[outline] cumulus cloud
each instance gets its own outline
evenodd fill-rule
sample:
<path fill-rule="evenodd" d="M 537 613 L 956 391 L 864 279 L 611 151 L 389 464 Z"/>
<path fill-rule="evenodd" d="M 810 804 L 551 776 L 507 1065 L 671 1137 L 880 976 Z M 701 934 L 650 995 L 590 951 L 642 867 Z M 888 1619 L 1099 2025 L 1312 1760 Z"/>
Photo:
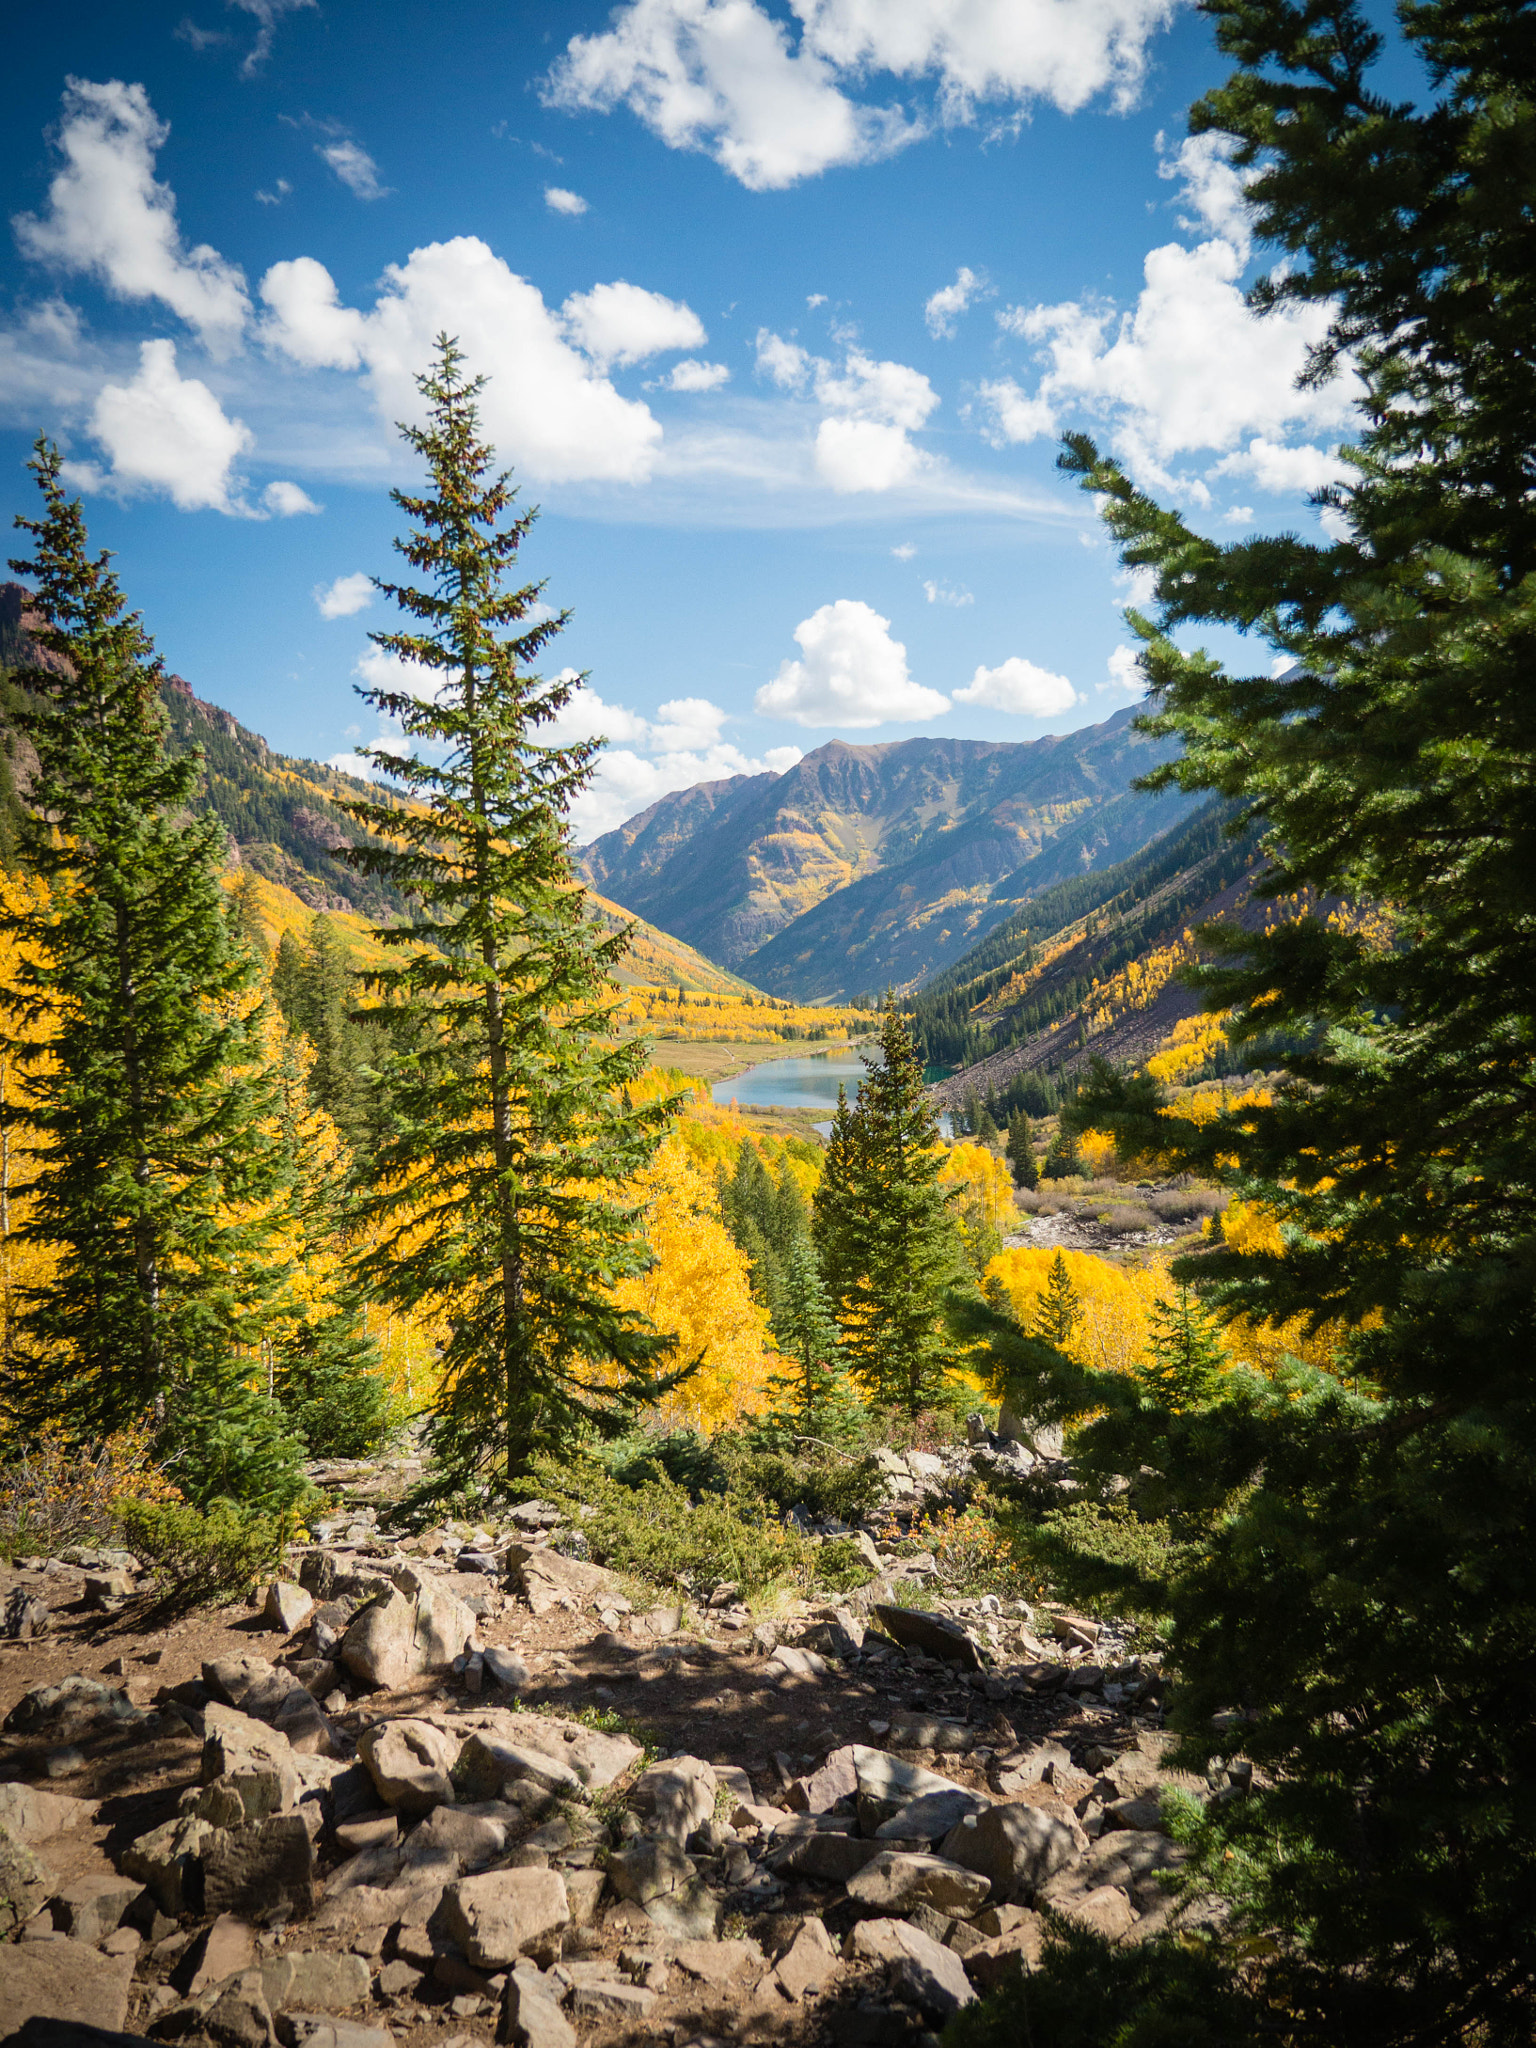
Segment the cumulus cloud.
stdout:
<path fill-rule="evenodd" d="M 802 649 L 801 658 L 784 662 L 775 678 L 756 692 L 755 707 L 761 713 L 811 727 L 867 728 L 889 722 L 908 722 L 933 716 L 949 708 L 943 694 L 915 683 L 909 674 L 905 646 L 891 638 L 890 622 L 862 601 L 841 599 L 822 606 L 795 629 L 793 637 Z"/>
<path fill-rule="evenodd" d="M 371 155 L 354 140 L 343 138 L 316 145 L 316 152 L 354 196 L 366 201 L 376 200 L 388 195 L 389 189 L 379 181 L 377 165 Z"/>
<path fill-rule="evenodd" d="M 13 224 L 22 252 L 35 260 L 96 278 L 113 296 L 125 300 L 158 300 L 195 330 L 212 353 L 225 354 L 237 346 L 249 309 L 243 274 L 209 245 L 184 246 L 173 193 L 153 176 L 155 155 L 170 131 L 156 116 L 143 86 L 114 80 L 101 83 L 70 77 L 63 99 L 63 117 L 54 142 L 64 162 L 50 185 L 45 212 L 15 216 Z"/>
<path fill-rule="evenodd" d="M 1341 479 L 1347 471 L 1335 452 L 1306 443 L 1288 447 L 1258 435 L 1244 448 L 1218 462 L 1211 474 L 1222 476 L 1248 476 L 1263 489 L 1272 493 L 1313 492 Z"/>
<path fill-rule="evenodd" d="M 890 553 L 894 558 L 904 562 L 912 559 L 917 551 L 915 544 L 908 541 L 892 546 Z"/>
<path fill-rule="evenodd" d="M 928 579 L 922 584 L 928 603 L 957 608 L 969 606 L 974 603 L 974 595 L 969 589 L 962 586 L 955 586 L 936 580 Z"/>
<path fill-rule="evenodd" d="M 924 309 L 925 321 L 929 331 L 935 338 L 953 338 L 959 317 L 966 312 L 981 283 L 970 267 L 961 266 L 953 283 L 934 292 L 926 302 Z"/>
<path fill-rule="evenodd" d="M 757 371 L 784 390 L 800 392 L 810 388 L 828 416 L 820 421 L 813 448 L 814 467 L 819 478 L 838 494 L 889 490 L 913 479 L 930 461 L 908 436 L 923 425 L 940 402 L 927 377 L 909 366 L 872 357 L 850 345 L 841 367 L 764 328 L 756 336 Z"/>
<path fill-rule="evenodd" d="M 265 340 L 308 368 L 364 369 L 383 419 L 420 418 L 422 407 L 414 376 L 431 357 L 435 336 L 445 327 L 457 335 L 470 361 L 490 378 L 480 404 L 487 433 L 504 457 L 539 481 L 643 481 L 652 473 L 663 431 L 645 403 L 624 398 L 572 342 L 562 320 L 545 305 L 541 293 L 474 236 L 415 249 L 405 263 L 386 268 L 383 291 L 368 312 L 342 305 L 328 270 L 310 257 L 273 265 L 261 282 Z M 586 293 L 584 319 L 594 340 L 628 351 L 642 345 L 635 299 L 657 300 L 646 312 L 654 336 L 666 307 L 671 332 L 703 333 L 688 309 L 624 285 L 617 301 Z"/>
<path fill-rule="evenodd" d="M 708 339 L 699 317 L 685 304 L 622 281 L 603 283 L 567 298 L 561 310 L 567 333 L 599 367 L 632 365 L 660 353 L 696 347 Z"/>
<path fill-rule="evenodd" d="M 589 204 L 585 198 L 571 190 L 556 186 L 547 186 L 544 190 L 544 200 L 548 209 L 559 214 L 571 217 L 578 217 L 589 211 Z"/>
<path fill-rule="evenodd" d="M 322 618 L 331 619 L 355 615 L 370 604 L 375 593 L 371 577 L 362 571 L 338 577 L 330 585 L 317 585 L 312 594 Z"/>
<path fill-rule="evenodd" d="M 675 365 L 655 387 L 682 393 L 705 392 L 719 388 L 729 381 L 731 372 L 725 364 L 687 358 Z"/>
<path fill-rule="evenodd" d="M 766 376 L 781 390 L 797 391 L 804 388 L 810 374 L 813 359 L 807 350 L 763 327 L 756 335 L 756 368 L 759 375 Z"/>
<path fill-rule="evenodd" d="M 544 83 L 545 103 L 575 111 L 628 107 L 670 147 L 705 152 L 751 190 L 781 189 L 834 166 L 873 161 L 917 141 L 935 125 L 975 121 L 982 106 L 998 106 L 1015 121 L 1041 98 L 1069 112 L 1106 93 L 1118 109 L 1133 104 L 1145 73 L 1148 41 L 1170 18 L 1176 0 L 1099 0 L 1091 7 L 1060 0 L 972 0 L 961 8 L 928 0 L 790 0 L 797 38 L 757 0 L 627 0 L 604 33 L 574 37 Z M 931 87 L 931 106 L 876 105 L 853 94 L 879 73 Z"/>
<path fill-rule="evenodd" d="M 319 514 L 323 509 L 296 483 L 286 480 L 274 480 L 264 488 L 261 500 L 268 510 L 280 517 Z"/>
<path fill-rule="evenodd" d="M 1116 646 L 1107 660 L 1108 680 L 1098 687 L 1102 689 L 1119 689 L 1138 696 L 1145 692 L 1147 681 L 1141 669 L 1139 650 L 1123 643 Z"/>
<path fill-rule="evenodd" d="M 986 707 L 1022 716 L 1049 717 L 1068 711 L 1078 700 L 1077 692 L 1068 678 L 1046 670 L 1021 657 L 1011 657 L 993 669 L 978 665 L 970 684 L 954 692 L 955 702 Z"/>
<path fill-rule="evenodd" d="M 142 343 L 139 373 L 126 384 L 107 383 L 99 392 L 90 419 L 90 434 L 105 452 L 111 467 L 105 472 L 93 463 L 66 464 L 72 482 L 123 497 L 162 491 L 182 510 L 212 509 L 231 514 L 250 512 L 241 502 L 232 472 L 235 461 L 255 444 L 242 421 L 227 418 L 213 392 L 199 380 L 178 375 L 175 344 L 163 338 Z"/>

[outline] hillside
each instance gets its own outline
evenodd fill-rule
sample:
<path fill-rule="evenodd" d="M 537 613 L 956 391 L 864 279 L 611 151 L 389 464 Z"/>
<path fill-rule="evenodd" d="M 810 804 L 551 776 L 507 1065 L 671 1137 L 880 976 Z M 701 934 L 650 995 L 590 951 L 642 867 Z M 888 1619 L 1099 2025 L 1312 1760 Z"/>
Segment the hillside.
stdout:
<path fill-rule="evenodd" d="M 582 866 L 590 882 L 778 995 L 831 1001 L 892 984 L 908 987 L 947 966 L 1024 898 L 1060 879 L 1129 854 L 1188 814 L 1188 799 L 1130 793 L 1128 784 L 1163 757 L 1160 747 L 1134 731 L 1128 709 L 1085 731 L 1024 743 L 920 738 L 881 746 L 825 745 L 780 776 L 740 777 L 669 795 L 585 849 Z"/>

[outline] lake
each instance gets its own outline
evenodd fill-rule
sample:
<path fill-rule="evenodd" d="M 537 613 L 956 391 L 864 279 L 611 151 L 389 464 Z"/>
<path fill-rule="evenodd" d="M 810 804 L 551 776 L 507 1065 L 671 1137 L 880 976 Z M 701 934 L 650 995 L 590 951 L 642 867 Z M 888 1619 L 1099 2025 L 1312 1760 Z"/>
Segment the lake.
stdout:
<path fill-rule="evenodd" d="M 772 1060 L 751 1067 L 734 1077 L 713 1084 L 712 1100 L 725 1106 L 734 1100 L 739 1104 L 784 1108 L 835 1108 L 839 1087 L 846 1086 L 851 1101 L 866 1073 L 862 1059 L 857 1054 L 842 1050 L 833 1053 Z"/>

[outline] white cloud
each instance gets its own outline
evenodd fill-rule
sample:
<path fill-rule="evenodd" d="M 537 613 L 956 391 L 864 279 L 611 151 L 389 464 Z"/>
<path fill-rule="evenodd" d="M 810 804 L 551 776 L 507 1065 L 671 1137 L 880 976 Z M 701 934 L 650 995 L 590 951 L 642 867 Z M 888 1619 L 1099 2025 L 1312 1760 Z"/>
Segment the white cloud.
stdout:
<path fill-rule="evenodd" d="M 814 452 L 816 472 L 837 493 L 878 492 L 889 490 L 909 481 L 919 469 L 923 457 L 900 427 L 862 419 L 828 418 L 819 423 Z"/>
<path fill-rule="evenodd" d="M 954 692 L 955 702 L 986 707 L 1022 716 L 1049 717 L 1068 711 L 1079 699 L 1068 678 L 1045 670 L 1022 657 L 1011 657 L 993 669 L 978 665 L 970 684 Z"/>
<path fill-rule="evenodd" d="M 952 338 L 956 331 L 958 318 L 966 312 L 981 283 L 969 267 L 961 266 L 953 283 L 934 292 L 926 302 L 924 309 L 925 321 L 931 335 L 937 338 Z"/>
<path fill-rule="evenodd" d="M 813 359 L 807 350 L 795 343 L 784 339 L 763 327 L 756 335 L 756 370 L 784 390 L 802 390 L 809 376 Z"/>
<path fill-rule="evenodd" d="M 812 727 L 866 728 L 889 722 L 907 722 L 933 716 L 949 708 L 944 695 L 915 683 L 909 674 L 905 647 L 890 636 L 890 622 L 861 601 L 841 599 L 822 606 L 795 629 L 794 636 L 802 651 L 802 659 L 784 661 L 775 679 L 756 692 L 757 712 Z"/>
<path fill-rule="evenodd" d="M 1163 179 L 1182 179 L 1181 197 L 1193 208 L 1195 219 L 1182 221 L 1186 227 L 1197 230 L 1203 226 L 1231 244 L 1246 259 L 1251 244 L 1251 217 L 1246 199 L 1244 175 L 1229 161 L 1233 145 L 1230 138 L 1214 133 L 1184 137 L 1176 154 L 1159 162 L 1159 174 Z M 1156 140 L 1160 151 L 1165 145 L 1161 135 Z"/>
<path fill-rule="evenodd" d="M 915 544 L 907 541 L 896 545 L 891 548 L 890 553 L 894 558 L 904 562 L 911 560 L 915 555 L 917 551 Z"/>
<path fill-rule="evenodd" d="M 177 221 L 174 194 L 154 178 L 154 157 L 170 131 L 155 115 L 142 84 L 98 83 L 72 77 L 68 80 L 56 144 L 65 161 L 50 185 L 46 213 L 16 215 L 13 224 L 22 251 L 33 259 L 97 278 L 113 296 L 127 301 L 157 299 L 197 331 L 212 352 L 225 353 L 237 346 L 249 309 L 243 274 L 208 245 L 185 248 Z"/>
<path fill-rule="evenodd" d="M 566 299 L 561 310 L 567 333 L 600 368 L 637 363 L 656 354 L 700 346 L 708 337 L 693 309 L 658 293 L 622 281 L 600 284 Z"/>
<path fill-rule="evenodd" d="M 1215 467 L 1211 475 L 1250 477 L 1260 488 L 1274 493 L 1313 492 L 1341 479 L 1347 470 L 1334 452 L 1309 444 L 1287 447 L 1259 435 L 1244 449 L 1224 458 Z"/>
<path fill-rule="evenodd" d="M 974 603 L 974 595 L 969 589 L 962 586 L 954 586 L 935 580 L 924 580 L 923 587 L 928 603 L 957 608 L 969 606 Z"/>
<path fill-rule="evenodd" d="M 296 483 L 286 480 L 274 480 L 267 485 L 262 494 L 262 501 L 268 510 L 280 517 L 288 517 L 310 514 L 319 514 L 323 509 Z"/>
<path fill-rule="evenodd" d="M 362 571 L 339 577 L 329 585 L 317 585 L 312 594 L 322 618 L 331 619 L 355 615 L 370 604 L 375 593 L 371 577 Z"/>
<path fill-rule="evenodd" d="M 1016 121 L 1041 97 L 1070 113 L 1105 92 L 1120 110 L 1133 104 L 1145 73 L 1147 42 L 1172 16 L 1175 0 L 968 0 L 962 6 L 934 0 L 790 0 L 798 41 L 755 0 L 627 0 L 606 32 L 573 38 L 545 84 L 546 103 L 571 110 L 628 107 L 670 147 L 704 151 L 751 190 L 780 189 L 837 165 L 872 161 L 918 140 L 937 121 L 972 122 L 980 105 L 1000 103 Z M 934 84 L 933 112 L 858 101 L 849 92 L 880 72 Z"/>
<path fill-rule="evenodd" d="M 644 402 L 626 399 L 574 348 L 537 289 L 515 273 L 476 236 L 415 249 L 404 264 L 387 267 L 382 294 L 368 313 L 340 305 L 334 283 L 324 267 L 309 257 L 273 266 L 262 280 L 261 294 L 270 312 L 262 330 L 267 341 L 307 367 L 364 368 L 383 419 L 421 418 L 422 403 L 413 378 L 431 358 L 435 336 L 444 328 L 456 334 L 470 363 L 490 380 L 480 402 L 487 435 L 505 459 L 540 481 L 607 480 L 640 483 L 652 473 L 663 431 Z M 622 346 L 621 313 L 635 302 L 599 300 L 590 317 L 595 324 L 613 312 L 607 340 Z M 686 308 L 626 286 L 607 288 L 670 307 L 673 333 L 696 318 Z M 627 346 L 638 346 L 641 338 L 631 326 Z"/>
<path fill-rule="evenodd" d="M 872 357 L 850 345 L 841 368 L 765 328 L 756 335 L 756 370 L 784 390 L 802 392 L 809 385 L 828 416 L 821 420 L 813 447 L 814 469 L 822 481 L 839 494 L 889 490 L 913 479 L 931 460 L 908 439 L 910 431 L 921 427 L 940 402 L 927 377 L 909 366 Z"/>
<path fill-rule="evenodd" d="M 231 472 L 236 459 L 253 446 L 253 438 L 241 421 L 227 418 L 213 392 L 201 380 L 179 377 L 174 343 L 163 338 L 142 343 L 139 373 L 126 385 L 107 383 L 99 392 L 90 419 L 90 433 L 110 458 L 110 472 L 104 473 L 94 464 L 67 464 L 70 477 L 79 484 L 127 497 L 144 492 L 164 492 L 182 510 L 212 509 L 231 514 L 246 513 Z"/>
<path fill-rule="evenodd" d="M 1011 377 L 981 382 L 977 395 L 992 418 L 994 443 L 1025 443 L 1040 436 L 1053 434 L 1057 427 L 1057 411 L 1051 399 L 1042 396 L 1030 397 Z"/>
<path fill-rule="evenodd" d="M 277 24 L 285 14 L 318 7 L 318 0 L 229 0 L 229 4 L 254 17 L 258 24 L 257 37 L 241 65 L 242 76 L 251 76 L 264 63 L 270 52 Z"/>
<path fill-rule="evenodd" d="M 544 190 L 544 199 L 548 210 L 570 217 L 578 217 L 590 210 L 587 200 L 573 191 L 556 186 L 547 186 Z"/>
<path fill-rule="evenodd" d="M 273 190 L 257 189 L 254 195 L 257 201 L 265 205 L 279 205 L 291 193 L 292 187 L 287 179 L 279 178 L 275 181 Z"/>
<path fill-rule="evenodd" d="M 1147 680 L 1140 667 L 1140 655 L 1137 649 L 1123 643 L 1116 646 L 1107 659 L 1108 681 L 1098 687 L 1121 689 L 1138 696 L 1145 693 Z"/>
<path fill-rule="evenodd" d="M 445 687 L 451 687 L 451 676 L 428 665 L 414 661 L 376 646 L 370 646 L 355 663 L 353 673 L 362 680 L 367 691 L 389 694 L 408 694 L 424 703 L 433 702 Z M 372 744 L 378 746 L 387 743 L 376 739 Z"/>
<path fill-rule="evenodd" d="M 718 389 L 730 380 L 730 371 L 726 364 L 707 362 L 689 358 L 677 363 L 655 388 L 663 388 L 682 393 L 697 393 Z"/>
<path fill-rule="evenodd" d="M 369 153 L 353 140 L 343 138 L 316 145 L 316 152 L 354 196 L 366 201 L 376 200 L 388 195 L 389 189 L 380 183 L 376 163 Z"/>
<path fill-rule="evenodd" d="M 808 309 L 814 310 L 827 303 L 827 295 L 823 293 L 815 293 L 806 296 L 806 304 Z"/>

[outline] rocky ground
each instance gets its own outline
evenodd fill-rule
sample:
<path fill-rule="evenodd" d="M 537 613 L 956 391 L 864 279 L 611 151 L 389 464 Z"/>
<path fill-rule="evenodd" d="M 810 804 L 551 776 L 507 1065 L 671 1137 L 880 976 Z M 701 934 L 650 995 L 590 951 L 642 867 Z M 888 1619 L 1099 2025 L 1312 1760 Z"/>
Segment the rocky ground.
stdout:
<path fill-rule="evenodd" d="M 0 1913 L 0 2041 L 80 2048 L 109 2034 L 227 2048 L 374 2048 L 503 2042 L 546 2048 L 645 2042 L 914 2043 L 1037 1954 L 1047 1906 L 1130 1942 L 1167 1923 L 1172 1905 L 1160 1877 L 1180 1856 L 1162 1829 L 1161 1675 L 1094 1622 L 1040 1605 L 936 1598 L 931 1559 L 896 1555 L 891 1545 L 948 1475 L 943 1459 L 914 1452 L 906 1465 L 887 1453 L 889 1505 L 857 1534 L 878 1577 L 843 1602 L 757 1619 L 724 1584 L 696 1606 L 652 1605 L 580 1555 L 552 1509 L 526 1502 L 499 1528 L 444 1527 L 397 1541 L 366 1504 L 325 1525 L 246 1606 L 167 1619 L 124 1554 L 74 1552 L 0 1575 L 11 1638 L 0 1653 Z M 978 1456 L 1028 1460 L 1023 1446 L 982 1446 Z"/>

